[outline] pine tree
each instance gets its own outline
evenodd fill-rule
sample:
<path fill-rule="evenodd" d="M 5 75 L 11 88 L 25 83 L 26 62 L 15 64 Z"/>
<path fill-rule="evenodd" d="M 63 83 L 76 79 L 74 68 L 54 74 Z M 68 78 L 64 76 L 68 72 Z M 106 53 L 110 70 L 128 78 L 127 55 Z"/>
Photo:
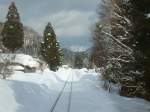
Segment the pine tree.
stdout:
<path fill-rule="evenodd" d="M 46 27 L 44 31 L 44 40 L 42 41 L 45 41 L 41 43 L 41 54 L 43 58 L 47 63 L 48 64 L 50 69 L 54 71 L 56 71 L 57 70 L 60 65 L 61 67 L 62 61 L 62 55 L 59 45 L 58 41 L 57 43 L 56 35 L 51 24 L 52 23 L 48 23 L 48 25 Z"/>
<path fill-rule="evenodd" d="M 95 63 L 97 67 L 104 67 L 106 71 L 102 74 L 104 79 L 108 82 L 114 83 L 119 85 L 121 94 L 127 96 L 133 96 L 137 93 L 133 90 L 137 89 L 131 87 L 137 87 L 137 84 L 135 78 L 134 78 L 136 74 L 132 74 L 135 73 L 134 64 L 134 59 L 132 45 L 132 39 L 133 37 L 131 33 L 132 25 L 130 20 L 128 16 L 127 4 L 128 3 L 123 0 L 103 0 L 102 5 L 103 10 L 99 10 L 101 11 L 105 11 L 103 13 L 99 13 L 100 15 L 100 22 L 96 24 L 94 35 L 93 37 L 94 41 L 94 45 L 95 49 L 92 51 L 97 55 L 95 56 L 94 57 L 94 63 Z"/>
<path fill-rule="evenodd" d="M 92 51 L 91 61 L 98 67 L 102 67 L 106 66 L 108 53 L 109 47 L 108 49 L 108 44 L 110 45 L 110 43 L 108 43 L 108 40 L 109 40 L 105 34 L 101 32 L 103 32 L 104 31 L 108 33 L 110 31 L 109 27 L 110 28 L 109 22 L 111 9 L 110 10 L 111 4 L 112 3 L 108 0 L 102 0 L 99 6 L 99 10 L 98 12 L 99 16 L 99 20 L 95 25 L 94 29 L 93 30 L 93 44 L 94 42 L 93 46 Z"/>
<path fill-rule="evenodd" d="M 13 52 L 18 49 L 21 48 L 24 42 L 24 38 L 23 40 L 24 37 L 23 26 L 21 22 L 20 21 L 20 17 L 14 2 L 13 1 L 9 7 L 9 10 L 7 16 L 7 20 L 4 25 L 4 27 L 2 31 L 2 38 L 3 36 L 2 41 L 3 45 L 9 50 Z"/>
<path fill-rule="evenodd" d="M 137 93 L 141 91 L 136 91 L 136 90 L 138 87 L 135 77 L 137 77 L 135 66 L 134 50 L 132 45 L 134 44 L 133 39 L 133 35 L 131 34 L 132 26 L 131 20 L 130 20 L 128 12 L 128 5 L 127 1 L 121 0 L 112 0 L 112 16 L 110 20 L 111 22 L 111 34 L 119 43 L 117 43 L 116 50 L 114 50 L 112 58 L 109 62 L 110 63 L 112 63 L 113 67 L 112 65 L 111 69 L 107 69 L 112 73 L 107 73 L 110 74 L 114 74 L 116 75 L 112 75 L 113 81 L 115 77 L 115 82 L 119 83 L 121 87 L 120 92 L 121 95 L 128 96 L 136 96 Z M 119 44 L 120 42 L 122 44 Z"/>
<path fill-rule="evenodd" d="M 149 100 L 150 100 L 150 68 L 149 70 L 150 64 L 150 18 L 148 16 L 150 13 L 150 1 L 148 0 L 129 0 L 130 6 L 131 7 L 129 11 L 132 19 L 133 27 L 133 32 L 134 38 L 135 44 L 136 42 L 134 49 L 135 47 L 135 51 L 136 57 L 135 55 L 136 61 L 136 68 L 140 75 L 140 76 L 141 77 L 136 80 L 140 82 L 141 89 L 142 87 L 145 91 L 141 94 L 138 95 L 141 97 L 143 97 Z"/>

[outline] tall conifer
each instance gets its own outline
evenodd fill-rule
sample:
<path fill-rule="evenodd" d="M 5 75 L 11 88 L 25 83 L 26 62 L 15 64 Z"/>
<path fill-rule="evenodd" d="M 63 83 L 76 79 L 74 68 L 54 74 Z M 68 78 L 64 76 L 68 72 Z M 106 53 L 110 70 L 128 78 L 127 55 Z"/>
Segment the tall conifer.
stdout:
<path fill-rule="evenodd" d="M 61 61 L 62 55 L 59 45 L 58 41 L 57 43 L 56 35 L 51 24 L 49 22 L 44 31 L 44 38 L 42 43 L 41 44 L 41 54 L 42 56 L 49 66 L 50 69 L 54 71 L 56 71 L 58 68 L 62 63 Z"/>
<path fill-rule="evenodd" d="M 130 11 L 129 9 L 132 20 L 133 26 L 133 30 L 134 40 L 136 44 L 135 45 L 135 49 L 136 57 L 135 55 L 136 61 L 136 67 L 137 71 L 141 74 L 141 78 L 136 80 L 140 80 L 142 87 L 145 90 L 141 96 L 145 98 L 150 100 L 150 20 L 149 16 L 150 12 L 150 1 L 148 0 L 129 0 L 129 2 L 131 6 Z"/>
<path fill-rule="evenodd" d="M 13 1 L 9 7 L 8 13 L 7 16 L 7 20 L 4 25 L 4 27 L 2 31 L 2 38 L 3 36 L 2 41 L 3 45 L 9 50 L 13 52 L 18 49 L 21 48 L 24 42 L 24 38 L 23 40 L 24 37 L 23 26 L 20 20 L 20 17 L 14 2 Z"/>

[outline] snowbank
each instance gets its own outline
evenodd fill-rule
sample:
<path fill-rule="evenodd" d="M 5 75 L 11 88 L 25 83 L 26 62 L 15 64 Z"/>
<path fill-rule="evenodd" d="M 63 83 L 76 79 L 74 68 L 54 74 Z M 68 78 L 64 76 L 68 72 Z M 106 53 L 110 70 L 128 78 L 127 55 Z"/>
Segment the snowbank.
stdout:
<path fill-rule="evenodd" d="M 31 58 L 33 57 L 28 55 L 22 54 L 2 54 L 1 52 L 0 57 L 0 63 L 4 63 L 6 60 L 12 63 L 20 64 L 24 66 L 28 66 L 32 68 L 35 67 L 35 68 L 39 66 L 39 63 L 33 58 Z"/>
<path fill-rule="evenodd" d="M 39 64 L 35 59 L 28 55 L 21 54 L 17 54 L 15 57 L 15 58 L 13 62 L 21 64 L 25 66 L 36 67 L 40 66 L 39 65 Z"/>
<path fill-rule="evenodd" d="M 87 70 L 86 68 L 82 69 L 61 68 L 56 72 L 51 71 L 48 69 L 44 69 L 46 70 L 42 73 L 30 73 L 16 72 L 7 80 L 0 80 L 0 112 L 49 112 L 51 107 L 55 101 L 57 97 L 65 82 L 66 80 L 70 85 L 70 83 L 72 79 L 71 77 L 73 76 L 73 90 L 71 108 L 71 112 L 149 112 L 150 108 L 150 103 L 144 100 L 140 99 L 135 99 L 122 97 L 116 94 L 111 94 L 103 90 L 100 84 L 100 82 L 99 75 L 92 70 Z M 65 89 L 63 94 L 58 103 L 55 110 L 57 112 L 66 112 L 67 107 L 68 103 L 68 98 L 70 90 L 70 86 L 69 84 Z"/>

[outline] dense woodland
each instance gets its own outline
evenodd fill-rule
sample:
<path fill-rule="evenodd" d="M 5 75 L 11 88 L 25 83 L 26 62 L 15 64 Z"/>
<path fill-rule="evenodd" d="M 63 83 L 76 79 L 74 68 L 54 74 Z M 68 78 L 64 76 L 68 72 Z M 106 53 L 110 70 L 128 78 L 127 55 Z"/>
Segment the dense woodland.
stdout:
<path fill-rule="evenodd" d="M 98 11 L 99 17 L 99 21 L 95 24 L 95 28 L 93 31 L 93 38 L 94 44 L 93 48 L 92 59 L 94 63 L 97 67 L 103 67 L 103 76 L 105 81 L 105 87 L 109 87 L 106 85 L 117 84 L 121 95 L 132 97 L 141 97 L 150 100 L 150 68 L 149 70 L 150 64 L 150 16 L 149 18 L 150 12 L 150 0 L 102 0 L 102 2 L 99 6 Z"/>

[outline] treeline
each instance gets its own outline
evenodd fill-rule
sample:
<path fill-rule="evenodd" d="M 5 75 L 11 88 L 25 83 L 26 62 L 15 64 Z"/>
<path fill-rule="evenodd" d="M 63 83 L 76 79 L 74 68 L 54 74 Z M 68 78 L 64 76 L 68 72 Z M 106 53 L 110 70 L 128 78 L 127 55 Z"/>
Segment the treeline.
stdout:
<path fill-rule="evenodd" d="M 102 0 L 98 8 L 99 20 L 95 25 L 93 32 L 93 41 L 94 43 L 92 56 L 92 60 L 97 67 L 101 67 L 104 69 L 102 74 L 105 81 L 111 83 L 118 84 L 120 94 L 125 96 L 134 97 L 141 97 L 150 100 L 150 44 L 150 0 Z"/>
<path fill-rule="evenodd" d="M 63 64 L 66 65 L 70 66 L 71 67 L 76 69 L 87 68 L 89 69 L 92 68 L 91 55 L 91 49 L 89 49 L 85 51 L 73 51 L 69 49 L 65 48 L 61 49 L 63 50 L 63 55 L 64 53 L 63 58 Z"/>
<path fill-rule="evenodd" d="M 9 7 L 8 12 L 8 13 L 6 17 L 6 21 L 4 24 L 3 28 L 1 32 L 2 39 L 1 40 L 2 45 L 1 47 L 3 52 L 6 51 L 10 53 L 14 53 L 19 49 L 23 48 L 25 40 L 26 40 L 25 37 L 24 33 L 25 33 L 23 29 L 23 25 L 16 6 L 14 2 L 13 1 Z M 44 31 L 43 40 L 43 41 L 40 46 L 40 54 L 39 52 L 41 59 L 42 59 L 48 64 L 50 69 L 54 71 L 56 71 L 57 70 L 60 65 L 61 67 L 62 61 L 62 52 L 60 49 L 59 43 L 58 43 L 55 32 L 51 24 L 49 22 Z"/>

